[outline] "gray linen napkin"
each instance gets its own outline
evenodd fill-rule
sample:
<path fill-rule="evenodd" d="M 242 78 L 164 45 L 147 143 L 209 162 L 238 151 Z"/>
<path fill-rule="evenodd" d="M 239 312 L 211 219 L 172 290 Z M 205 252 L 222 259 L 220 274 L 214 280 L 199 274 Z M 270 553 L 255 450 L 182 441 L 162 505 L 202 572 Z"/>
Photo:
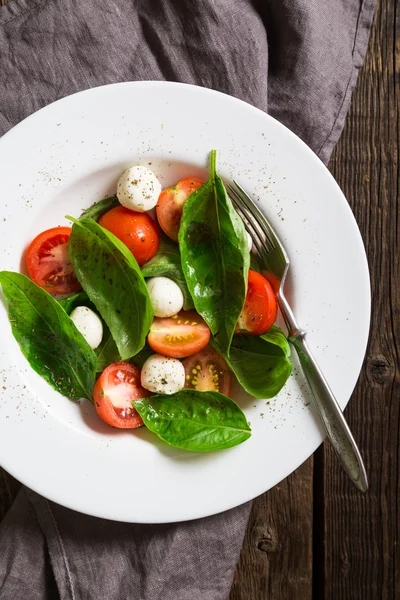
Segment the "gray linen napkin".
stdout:
<path fill-rule="evenodd" d="M 31 113 L 58 98 L 92 86 L 121 81 L 147 79 L 184 81 L 216 89 L 241 98 L 270 113 L 298 134 L 326 163 L 342 129 L 359 68 L 365 53 L 375 0 L 169 0 L 8 0 L 7 6 L 0 8 L 0 135 Z M 0 527 L 0 600 L 27 598 L 31 600 L 60 598 L 64 600 L 223 600 L 228 595 L 250 508 L 248 504 L 217 516 L 186 523 L 156 526 L 126 525 L 84 516 L 50 502 L 29 490 L 23 488 Z"/>

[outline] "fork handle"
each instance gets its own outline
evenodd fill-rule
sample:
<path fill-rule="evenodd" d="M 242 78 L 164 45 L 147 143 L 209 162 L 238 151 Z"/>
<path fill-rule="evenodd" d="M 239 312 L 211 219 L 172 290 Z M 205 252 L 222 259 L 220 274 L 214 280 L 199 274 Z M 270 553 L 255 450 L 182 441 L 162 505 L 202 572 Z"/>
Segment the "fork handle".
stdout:
<path fill-rule="evenodd" d="M 368 481 L 361 455 L 339 405 L 335 397 L 314 358 L 306 342 L 306 333 L 300 329 L 291 334 L 289 340 L 296 350 L 304 373 L 313 394 L 324 428 L 343 468 L 348 476 L 361 491 L 366 492 L 368 488 Z"/>

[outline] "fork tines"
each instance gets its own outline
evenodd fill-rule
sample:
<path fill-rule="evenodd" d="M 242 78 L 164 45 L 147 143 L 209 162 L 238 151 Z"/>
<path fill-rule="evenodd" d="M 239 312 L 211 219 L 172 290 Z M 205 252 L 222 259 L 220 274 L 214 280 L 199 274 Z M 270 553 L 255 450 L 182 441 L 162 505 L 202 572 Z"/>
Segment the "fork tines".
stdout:
<path fill-rule="evenodd" d="M 274 229 L 260 210 L 240 185 L 235 180 L 232 184 L 228 184 L 227 187 L 231 199 L 234 204 L 237 211 L 244 221 L 245 225 L 253 240 L 255 246 L 260 255 L 265 254 L 274 254 L 281 264 L 289 262 L 285 249 Z"/>

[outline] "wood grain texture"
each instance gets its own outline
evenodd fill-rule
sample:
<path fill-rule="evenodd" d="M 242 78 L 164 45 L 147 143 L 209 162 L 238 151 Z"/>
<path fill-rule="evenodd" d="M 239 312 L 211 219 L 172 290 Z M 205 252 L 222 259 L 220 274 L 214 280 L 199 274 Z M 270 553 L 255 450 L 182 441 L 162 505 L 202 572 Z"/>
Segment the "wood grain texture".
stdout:
<path fill-rule="evenodd" d="M 292 514 L 304 519 L 304 533 L 308 529 L 313 551 L 306 580 L 312 583 L 312 600 L 397 600 L 400 596 L 399 534 L 400 524 L 400 446 L 399 442 L 400 402 L 399 350 L 400 344 L 399 151 L 399 113 L 400 29 L 398 0 L 379 0 L 365 65 L 360 75 L 345 129 L 332 158 L 330 168 L 349 201 L 358 223 L 365 243 L 370 267 L 373 307 L 370 340 L 364 367 L 346 414 L 366 462 L 371 488 L 367 496 L 361 494 L 346 480 L 328 443 L 314 455 L 313 495 L 304 495 L 304 490 L 292 476 L 279 486 L 285 495 L 275 488 L 255 501 L 241 557 L 235 577 L 230 600 L 296 600 L 310 597 L 311 583 L 305 587 L 303 565 L 295 558 L 310 548 L 309 540 L 299 539 L 290 527 Z M 273 532 L 279 538 L 287 534 L 287 547 L 277 547 L 273 559 L 280 569 L 272 569 L 269 558 L 263 561 L 257 554 L 260 532 L 269 531 L 270 522 L 274 524 Z M 308 473 L 303 470 L 304 484 L 308 482 Z"/>
<path fill-rule="evenodd" d="M 325 551 L 319 566 L 324 573 L 320 598 L 327 600 L 393 600 L 400 597 L 399 533 L 400 523 L 399 453 L 400 387 L 399 358 L 400 327 L 399 182 L 399 76 L 400 66 L 399 1 L 380 0 L 376 14 L 368 54 L 342 137 L 332 160 L 332 172 L 350 202 L 364 238 L 371 272 L 372 300 L 373 305 L 370 341 L 363 372 L 346 414 L 365 459 L 370 482 L 370 492 L 364 497 L 353 489 L 341 472 L 329 446 L 324 446 L 324 488 L 324 511 L 323 544 Z"/>
<path fill-rule="evenodd" d="M 229 600 L 284 600 L 289 599 L 312 600 L 312 573 L 313 473 L 313 459 L 310 458 L 290 476 L 271 490 L 254 501 L 238 567 L 235 574 L 233 585 Z"/>

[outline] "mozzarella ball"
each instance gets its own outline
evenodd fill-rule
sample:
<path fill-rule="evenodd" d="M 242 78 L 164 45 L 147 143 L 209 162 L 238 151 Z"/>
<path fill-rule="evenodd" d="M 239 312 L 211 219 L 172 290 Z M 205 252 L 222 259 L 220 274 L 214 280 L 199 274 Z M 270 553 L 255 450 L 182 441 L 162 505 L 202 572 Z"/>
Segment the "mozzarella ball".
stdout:
<path fill-rule="evenodd" d="M 246 231 L 247 237 L 248 251 L 251 252 L 253 244 L 252 239 L 249 233 L 247 232 Z"/>
<path fill-rule="evenodd" d="M 166 277 L 155 277 L 147 280 L 147 286 L 154 313 L 156 317 L 169 317 L 178 313 L 183 307 L 184 298 L 180 287 L 172 280 Z"/>
<path fill-rule="evenodd" d="M 98 315 L 90 309 L 84 306 L 78 306 L 71 312 L 70 317 L 78 330 L 81 333 L 92 349 L 96 349 L 101 343 L 103 336 L 103 327 L 102 322 Z"/>
<path fill-rule="evenodd" d="M 125 207 L 134 211 L 141 212 L 145 212 L 154 208 L 157 203 L 161 190 L 161 185 L 154 173 L 148 168 L 141 166 L 133 166 L 125 171 L 118 181 L 117 188 L 117 196 L 120 203 Z"/>
<path fill-rule="evenodd" d="M 147 359 L 142 368 L 141 373 L 141 385 L 148 390 L 155 393 L 166 394 L 172 394 L 177 392 L 184 388 L 185 384 L 185 372 L 183 364 L 177 359 L 163 356 L 159 354 L 154 354 Z"/>

